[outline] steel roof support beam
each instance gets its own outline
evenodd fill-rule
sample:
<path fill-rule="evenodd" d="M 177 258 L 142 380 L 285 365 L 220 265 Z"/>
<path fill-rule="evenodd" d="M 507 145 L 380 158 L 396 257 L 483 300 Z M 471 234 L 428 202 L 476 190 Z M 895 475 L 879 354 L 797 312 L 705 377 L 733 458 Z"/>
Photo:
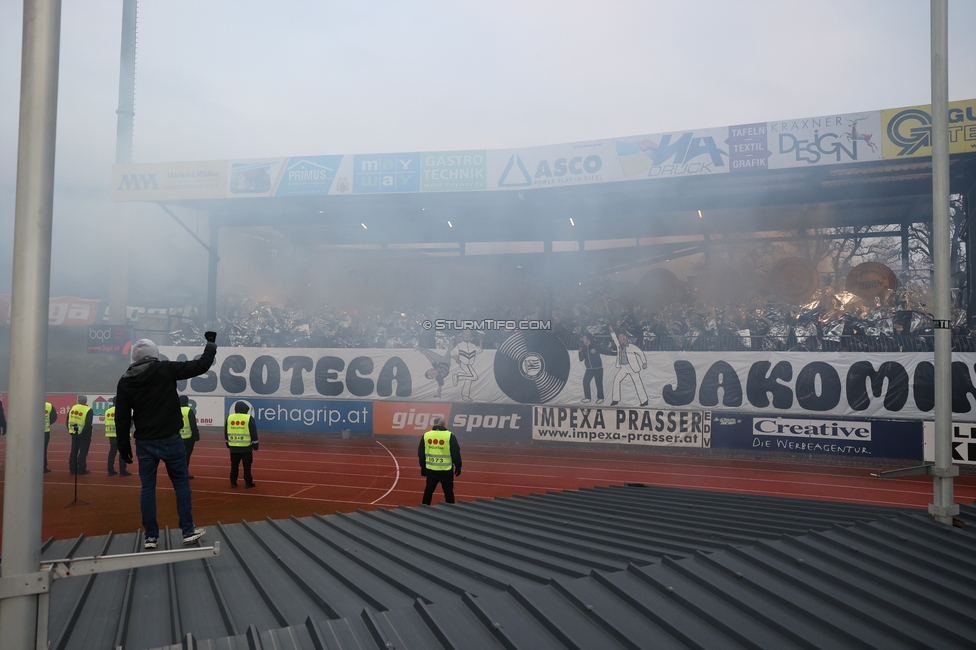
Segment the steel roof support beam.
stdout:
<path fill-rule="evenodd" d="M 931 117 L 933 227 L 934 308 L 935 427 L 933 481 L 934 500 L 927 508 L 937 521 L 951 524 L 953 516 L 960 511 L 953 498 L 953 476 L 958 474 L 958 468 L 952 465 L 951 355 L 950 268 L 949 142 L 948 123 L 948 0 L 931 0 Z"/>

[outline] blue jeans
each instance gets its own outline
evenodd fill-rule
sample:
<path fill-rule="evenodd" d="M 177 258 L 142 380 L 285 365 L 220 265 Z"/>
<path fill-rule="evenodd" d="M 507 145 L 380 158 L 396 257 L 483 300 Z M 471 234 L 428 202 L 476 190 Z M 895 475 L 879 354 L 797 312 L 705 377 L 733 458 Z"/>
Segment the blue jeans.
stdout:
<path fill-rule="evenodd" d="M 177 433 L 167 438 L 155 440 L 136 440 L 136 451 L 141 483 L 140 504 L 144 530 L 147 537 L 159 537 L 159 531 L 156 515 L 156 480 L 159 461 L 164 462 L 170 479 L 174 487 L 180 527 L 184 536 L 191 534 L 194 530 L 192 515 L 191 489 L 189 482 L 183 440 Z"/>

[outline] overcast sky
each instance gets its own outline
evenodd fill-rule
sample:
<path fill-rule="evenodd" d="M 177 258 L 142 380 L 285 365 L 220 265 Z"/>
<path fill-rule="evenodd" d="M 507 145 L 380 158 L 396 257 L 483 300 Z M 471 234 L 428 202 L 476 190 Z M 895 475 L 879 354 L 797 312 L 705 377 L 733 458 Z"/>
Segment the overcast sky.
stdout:
<path fill-rule="evenodd" d="M 928 0 L 790 0 L 576 2 L 567 0 L 393 1 L 141 0 L 139 10 L 134 158 L 135 162 L 525 146 L 922 104 L 930 100 Z M 108 204 L 108 178 L 114 157 L 122 0 L 67 0 L 63 6 L 55 212 L 55 255 L 66 255 L 82 229 L 89 245 Z M 15 184 L 22 2 L 0 0 L 0 282 L 9 277 Z M 954 0 L 950 2 L 950 99 L 976 98 L 976 1 Z M 55 285 L 64 269 L 55 264 Z"/>

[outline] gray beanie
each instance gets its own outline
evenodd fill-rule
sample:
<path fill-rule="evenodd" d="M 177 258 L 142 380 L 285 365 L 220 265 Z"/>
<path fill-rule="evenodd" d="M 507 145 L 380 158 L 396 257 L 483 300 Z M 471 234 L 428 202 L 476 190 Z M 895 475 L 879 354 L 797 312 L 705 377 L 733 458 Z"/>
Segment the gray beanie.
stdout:
<path fill-rule="evenodd" d="M 151 357 L 158 358 L 159 353 L 157 345 L 152 341 L 148 339 L 140 339 L 131 347 L 131 359 L 133 363 Z"/>

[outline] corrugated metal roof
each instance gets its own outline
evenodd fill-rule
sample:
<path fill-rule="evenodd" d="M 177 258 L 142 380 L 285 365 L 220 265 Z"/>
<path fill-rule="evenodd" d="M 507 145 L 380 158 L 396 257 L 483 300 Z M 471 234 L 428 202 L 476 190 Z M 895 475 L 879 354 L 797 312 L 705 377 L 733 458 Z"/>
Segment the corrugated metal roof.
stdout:
<path fill-rule="evenodd" d="M 52 649 L 183 647 L 184 642 L 202 648 L 398 648 L 873 647 L 963 647 L 976 636 L 976 537 L 972 529 L 937 525 L 926 514 L 890 508 L 642 486 L 602 488 L 429 507 L 416 507 L 216 526 L 203 541 L 222 541 L 222 555 L 211 559 L 55 582 L 52 594 Z M 44 550 L 44 559 L 133 551 L 142 537 L 130 534 L 53 542 Z M 976 526 L 976 510 L 965 506 L 962 518 Z M 163 537 L 166 544 L 180 542 L 176 530 Z"/>

